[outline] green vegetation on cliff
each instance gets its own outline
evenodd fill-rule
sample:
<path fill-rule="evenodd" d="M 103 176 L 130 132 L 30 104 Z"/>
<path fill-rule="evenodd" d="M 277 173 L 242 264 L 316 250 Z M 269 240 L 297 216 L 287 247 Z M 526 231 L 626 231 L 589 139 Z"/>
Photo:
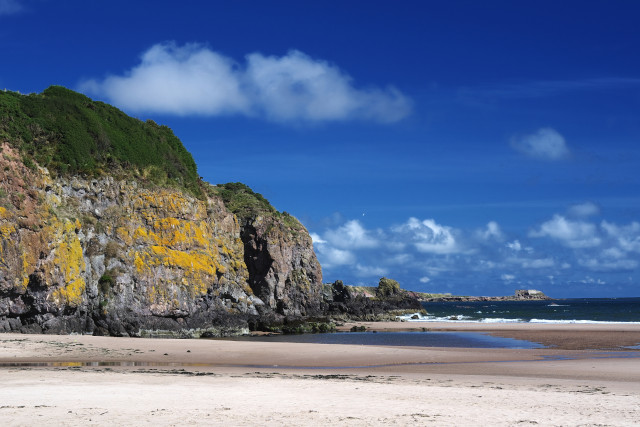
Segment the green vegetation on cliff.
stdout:
<path fill-rule="evenodd" d="M 219 184 L 211 188 L 215 194 L 222 198 L 226 207 L 239 218 L 249 219 L 261 216 L 280 219 L 293 230 L 298 230 L 304 228 L 297 219 L 286 212 L 278 212 L 260 193 L 256 193 L 249 187 L 242 183 L 237 182 L 233 183 Z"/>
<path fill-rule="evenodd" d="M 145 122 L 129 116 L 112 106 L 60 86 L 51 86 L 39 94 L 26 95 L 9 91 L 0 91 L 0 141 L 7 141 L 20 151 L 23 164 L 34 169 L 35 163 L 47 168 L 53 175 L 94 177 L 105 175 L 134 179 L 144 184 L 184 189 L 198 197 L 204 197 L 203 188 L 209 188 L 212 193 L 222 198 L 227 208 L 241 219 L 252 219 L 259 216 L 282 223 L 295 234 L 304 228 L 297 219 L 285 212 L 279 212 L 260 194 L 241 183 L 228 183 L 209 187 L 201 185 L 194 159 L 169 127 L 156 124 L 151 119 Z"/>
<path fill-rule="evenodd" d="M 143 122 L 127 115 L 113 106 L 93 100 L 83 95 L 60 86 L 51 86 L 39 94 L 22 95 L 16 92 L 0 91 L 0 140 L 7 140 L 22 151 L 24 164 L 32 167 L 34 160 L 55 174 L 67 175 L 82 174 L 88 176 L 98 176 L 108 173 L 128 174 L 133 173 L 135 177 L 154 184 L 174 186 L 186 189 L 196 196 L 202 196 L 196 164 L 181 142 L 167 126 L 161 126 L 150 120 Z"/>
<path fill-rule="evenodd" d="M 399 283 L 395 280 L 384 277 L 382 277 L 379 281 L 378 287 L 376 292 L 379 297 L 387 297 L 395 295 L 400 293 L 401 289 Z"/>

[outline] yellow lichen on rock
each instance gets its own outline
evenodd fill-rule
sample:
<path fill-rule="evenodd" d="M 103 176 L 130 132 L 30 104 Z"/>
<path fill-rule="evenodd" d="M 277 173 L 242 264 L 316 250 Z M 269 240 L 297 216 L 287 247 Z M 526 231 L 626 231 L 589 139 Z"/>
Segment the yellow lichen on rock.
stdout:
<path fill-rule="evenodd" d="M 133 247 L 129 255 L 133 260 L 140 283 L 149 283 L 146 293 L 155 307 L 170 307 L 174 309 L 172 302 L 176 293 L 185 292 L 193 296 L 204 295 L 214 286 L 225 280 L 223 276 L 233 269 L 236 276 L 240 273 L 242 279 L 246 279 L 247 273 L 243 258 L 242 243 L 239 238 L 229 239 L 220 239 L 220 234 L 207 211 L 207 206 L 204 202 L 190 198 L 181 193 L 163 189 L 151 194 L 144 190 L 132 199 L 126 225 L 122 227 L 128 231 L 118 229 L 118 237 L 125 242 L 131 239 Z"/>
<path fill-rule="evenodd" d="M 23 252 L 22 257 L 22 276 L 21 289 L 22 291 L 26 290 L 27 287 L 29 282 L 29 271 L 28 273 L 29 267 L 28 256 L 27 252 Z"/>
<path fill-rule="evenodd" d="M 64 220 L 60 228 L 58 244 L 53 249 L 54 252 L 53 267 L 58 274 L 57 275 L 62 282 L 60 287 L 54 291 L 52 295 L 55 302 L 59 304 L 67 304 L 73 306 L 79 305 L 82 301 L 83 295 L 86 285 L 85 280 L 82 275 L 86 267 L 83 256 L 83 250 L 80 241 L 75 233 L 76 223 L 68 220 Z"/>
<path fill-rule="evenodd" d="M 0 224 L 0 235 L 1 235 L 3 239 L 9 239 L 11 234 L 15 233 L 16 232 L 16 228 L 14 224 L 7 223 L 4 223 Z"/>
<path fill-rule="evenodd" d="M 136 252 L 134 256 L 138 273 L 147 274 L 153 276 L 153 272 L 160 267 L 173 270 L 179 269 L 181 277 L 180 284 L 184 285 L 188 287 L 188 292 L 193 295 L 204 295 L 209 287 L 214 281 L 220 266 L 213 253 L 200 252 L 196 251 L 190 252 L 175 250 L 162 246 L 151 246 L 148 251 L 140 252 Z"/>

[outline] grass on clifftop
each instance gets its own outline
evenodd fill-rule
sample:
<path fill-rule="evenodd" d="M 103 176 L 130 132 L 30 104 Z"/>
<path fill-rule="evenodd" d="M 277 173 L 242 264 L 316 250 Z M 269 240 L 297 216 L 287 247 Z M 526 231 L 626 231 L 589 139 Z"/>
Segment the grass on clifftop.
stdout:
<path fill-rule="evenodd" d="M 135 174 L 137 178 L 159 185 L 178 186 L 197 196 L 202 196 L 196 164 L 181 142 L 167 126 L 161 126 L 150 120 L 143 122 L 127 115 L 113 106 L 93 100 L 83 95 L 60 86 L 51 86 L 40 94 L 22 95 L 16 92 L 0 91 L 0 140 L 7 140 L 22 151 L 24 164 L 32 167 L 34 160 L 55 174 L 98 176 L 105 174 Z"/>
<path fill-rule="evenodd" d="M 297 219 L 286 212 L 279 212 L 259 193 L 255 193 L 251 188 L 242 183 L 237 182 L 233 183 L 219 184 L 210 188 L 214 193 L 223 199 L 225 206 L 239 218 L 246 219 L 254 218 L 260 216 L 279 219 L 293 231 L 302 229 L 303 227 Z"/>

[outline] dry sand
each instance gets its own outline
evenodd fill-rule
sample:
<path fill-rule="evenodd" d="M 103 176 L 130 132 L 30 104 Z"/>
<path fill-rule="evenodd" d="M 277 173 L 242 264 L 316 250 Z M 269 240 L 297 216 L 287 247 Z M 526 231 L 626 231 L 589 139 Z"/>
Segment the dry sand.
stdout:
<path fill-rule="evenodd" d="M 411 324 L 394 322 L 369 324 L 370 329 L 391 330 L 426 327 L 432 330 L 479 330 L 505 336 L 532 336 L 536 342 L 574 342 L 570 346 L 529 350 L 396 347 L 199 340 L 163 340 L 99 337 L 0 334 L 0 421 L 0 425 L 242 425 L 427 425 L 640 425 L 640 351 L 619 349 L 615 340 L 623 338 L 633 345 L 640 344 L 640 325 L 557 325 Z M 24 362 L 41 363 L 47 366 L 24 366 Z"/>

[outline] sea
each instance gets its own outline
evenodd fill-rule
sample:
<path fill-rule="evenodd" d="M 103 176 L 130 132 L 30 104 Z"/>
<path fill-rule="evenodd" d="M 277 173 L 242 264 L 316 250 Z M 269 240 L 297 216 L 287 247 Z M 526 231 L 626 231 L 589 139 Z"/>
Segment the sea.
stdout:
<path fill-rule="evenodd" d="M 243 338 L 256 341 L 362 345 L 438 347 L 484 348 L 532 349 L 545 347 L 538 343 L 495 336 L 480 332 L 438 332 L 427 330 L 430 322 L 524 323 L 599 323 L 604 324 L 627 323 L 640 323 L 640 298 L 591 298 L 587 299 L 569 299 L 513 301 L 424 302 L 423 306 L 428 314 L 425 316 L 417 313 L 403 316 L 402 321 L 415 322 L 413 326 L 423 325 L 424 332 L 354 332 L 294 335 L 283 335 Z"/>
<path fill-rule="evenodd" d="M 454 322 L 458 321 L 490 323 L 640 323 L 640 298 L 576 298 L 572 299 L 509 301 L 480 301 L 458 302 L 447 301 L 437 302 L 423 302 L 422 305 L 427 312 L 427 316 L 422 316 L 417 320 L 424 321 Z"/>

